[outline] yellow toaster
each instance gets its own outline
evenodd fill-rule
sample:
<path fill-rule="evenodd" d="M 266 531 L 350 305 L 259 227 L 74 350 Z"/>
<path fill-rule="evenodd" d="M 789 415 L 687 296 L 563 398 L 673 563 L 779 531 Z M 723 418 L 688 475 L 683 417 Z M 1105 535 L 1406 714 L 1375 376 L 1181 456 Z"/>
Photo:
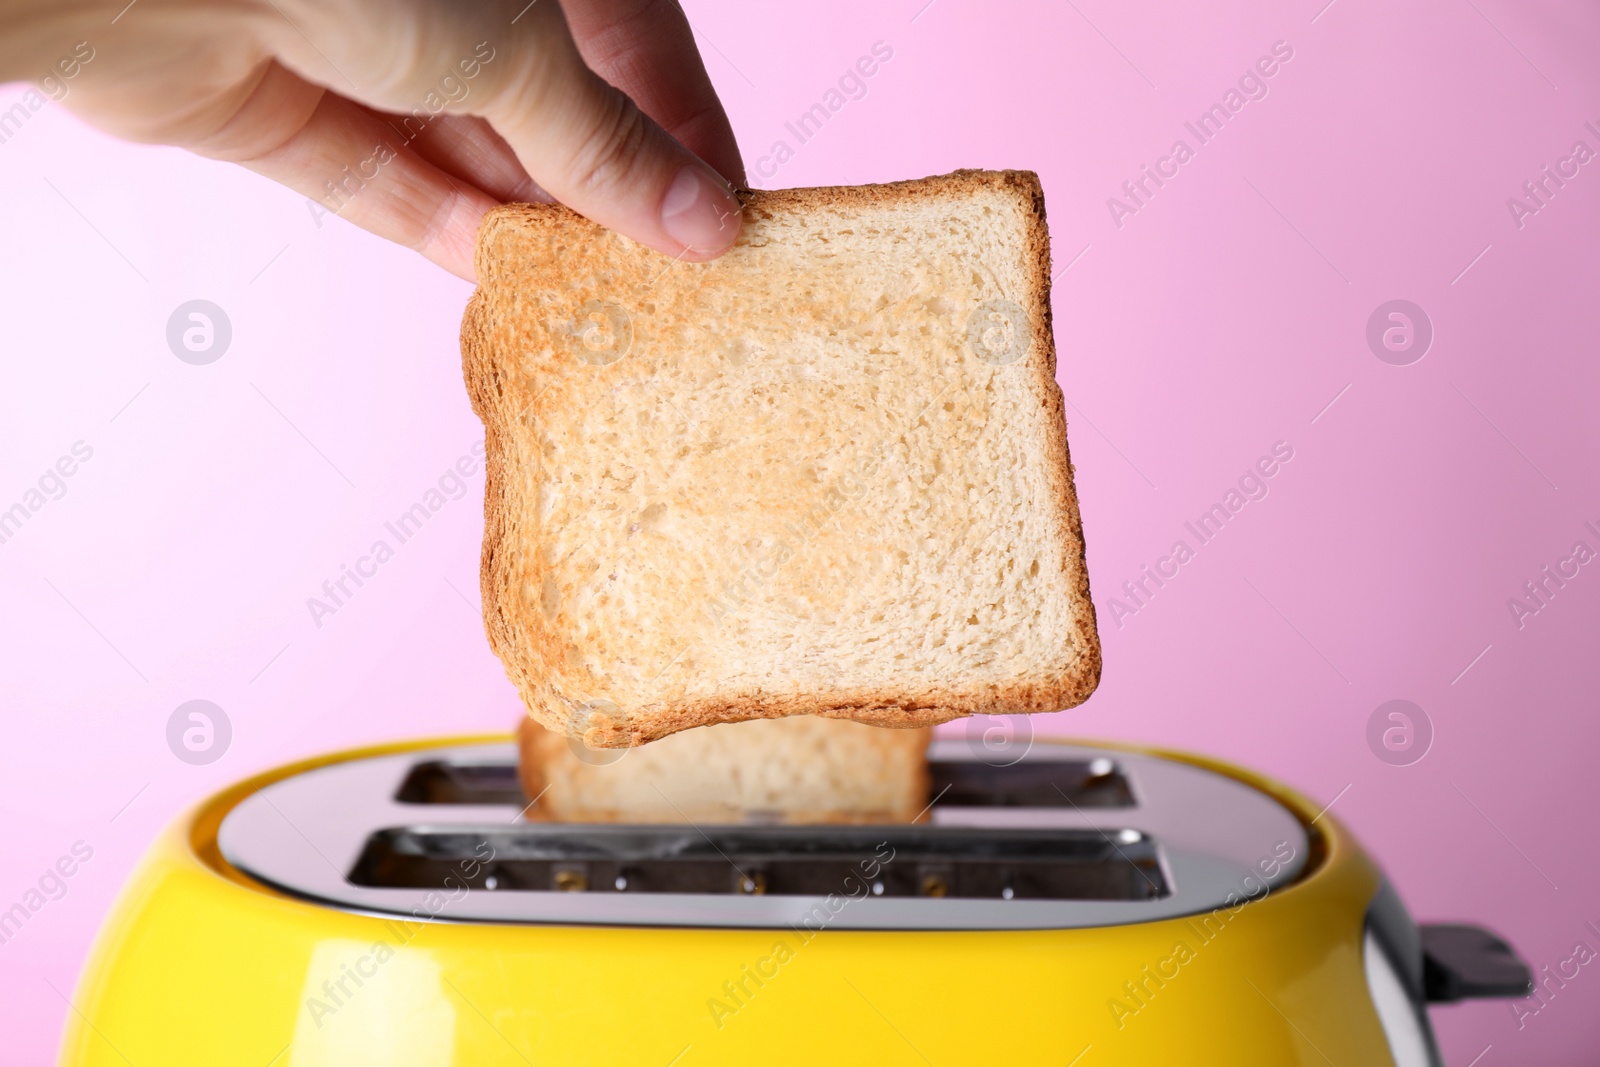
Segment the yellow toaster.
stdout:
<path fill-rule="evenodd" d="M 1425 1004 L 1468 996 L 1522 996 L 1532 987 L 1527 969 L 1504 942 L 1470 925 L 1418 927 L 1351 834 L 1296 793 L 1250 772 L 1193 755 L 1117 745 L 1036 741 L 1010 752 L 941 738 L 929 748 L 934 800 L 917 824 L 888 826 L 592 825 L 530 821 L 507 739 L 417 741 L 331 755 L 269 771 L 217 794 L 180 819 L 152 848 L 108 919 L 76 989 L 59 1062 L 77 1067 L 147 1064 L 259 1067 L 506 1067 L 580 1064 L 677 1067 L 718 1064 L 1033 1065 L 1257 1064 L 1440 1065 Z"/>

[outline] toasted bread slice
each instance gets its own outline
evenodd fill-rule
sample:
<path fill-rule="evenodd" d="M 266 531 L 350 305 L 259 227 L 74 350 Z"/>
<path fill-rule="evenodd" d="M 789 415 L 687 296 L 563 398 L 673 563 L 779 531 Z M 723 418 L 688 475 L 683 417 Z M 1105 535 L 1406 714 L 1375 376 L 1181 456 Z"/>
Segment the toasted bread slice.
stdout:
<path fill-rule="evenodd" d="M 466 382 L 487 434 L 487 475 L 482 583 L 487 634 L 532 715 L 547 727 L 604 748 L 640 744 L 698 724 L 809 713 L 898 727 L 926 726 L 973 713 L 1046 712 L 1080 703 L 1098 683 L 1100 659 L 1050 326 L 1048 250 L 1040 185 L 1031 172 L 969 172 L 878 186 L 747 192 L 739 243 L 713 263 L 677 263 L 556 205 L 510 205 L 490 211 L 479 233 L 476 289 L 462 327 Z"/>
<path fill-rule="evenodd" d="M 779 719 L 720 724 L 684 731 L 639 750 L 591 749 L 576 739 L 546 730 L 531 718 L 525 718 L 519 736 L 521 781 L 528 797 L 537 799 L 528 812 L 530 818 L 574 822 L 704 823 L 908 823 L 916 820 L 929 804 L 929 776 L 926 755 L 931 729 L 885 730 L 862 724 L 801 715 Z"/>

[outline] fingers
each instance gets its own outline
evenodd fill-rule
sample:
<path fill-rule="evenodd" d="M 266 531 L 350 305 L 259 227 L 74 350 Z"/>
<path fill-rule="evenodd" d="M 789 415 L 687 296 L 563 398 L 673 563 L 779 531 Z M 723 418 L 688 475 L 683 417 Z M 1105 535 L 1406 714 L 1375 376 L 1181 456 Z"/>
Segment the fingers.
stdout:
<path fill-rule="evenodd" d="M 686 16 L 676 0 L 589 0 L 568 5 L 567 17 L 576 45 L 587 64 L 601 77 L 631 98 L 644 112 L 736 186 L 746 183 L 742 160 L 728 119 L 706 72 Z"/>
<path fill-rule="evenodd" d="M 552 202 L 552 198 L 532 180 L 507 142 L 483 119 L 477 116 L 441 114 L 423 134 L 411 142 L 411 148 L 439 169 L 505 202 Z M 398 116 L 386 116 L 393 122 L 401 121 Z"/>
<path fill-rule="evenodd" d="M 558 6 L 541 3 L 528 11 L 522 38 L 504 49 L 506 64 L 497 71 L 497 82 L 477 109 L 505 139 L 534 180 L 559 201 L 599 223 L 676 258 L 698 261 L 714 258 L 733 245 L 740 228 L 740 206 L 726 180 L 643 113 L 628 97 L 593 73 L 579 56 Z"/>
<path fill-rule="evenodd" d="M 460 277 L 473 281 L 473 252 L 478 221 L 499 200 L 475 185 L 452 176 L 406 145 L 407 140 L 385 116 L 332 93 L 324 92 L 274 63 L 231 121 L 192 148 L 201 154 L 236 161 L 313 199 L 330 211 L 378 235 L 412 248 Z M 452 127 L 457 149 L 484 162 L 486 175 L 507 190 L 527 181 L 510 173 L 506 160 L 495 157 L 493 142 L 468 128 Z"/>
<path fill-rule="evenodd" d="M 421 5 L 409 15 L 418 23 L 381 26 L 375 38 L 350 33 L 337 8 L 295 4 L 293 21 L 264 23 L 274 53 L 286 65 L 264 81 L 228 127 L 283 125 L 265 115 L 269 83 L 324 81 L 318 70 L 330 66 L 355 102 L 328 93 L 293 136 L 267 148 L 228 155 L 329 205 L 356 224 L 417 249 L 463 277 L 472 277 L 471 254 L 477 222 L 495 199 L 542 199 L 539 190 L 599 223 L 677 259 L 710 260 L 732 246 L 740 231 L 741 207 L 726 180 L 585 64 L 558 4 L 547 0 L 529 5 Z M 608 21 L 611 46 L 597 52 L 687 136 L 714 146 L 727 127 L 679 13 L 669 7 Z M 630 42 L 659 30 L 670 43 L 663 54 Z M 737 156 L 722 148 L 724 165 L 737 172 Z M 623 0 L 601 0 L 615 16 Z"/>

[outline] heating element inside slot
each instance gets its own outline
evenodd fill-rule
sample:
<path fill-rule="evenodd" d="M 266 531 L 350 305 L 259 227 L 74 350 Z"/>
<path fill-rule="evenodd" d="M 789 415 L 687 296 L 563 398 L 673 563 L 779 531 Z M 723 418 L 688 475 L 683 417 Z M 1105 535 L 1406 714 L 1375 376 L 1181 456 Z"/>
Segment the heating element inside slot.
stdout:
<path fill-rule="evenodd" d="M 719 827 L 546 825 L 534 828 L 401 827 L 371 833 L 348 880 L 355 885 L 382 888 L 516 890 L 642 893 L 985 898 L 994 899 L 1145 901 L 1169 895 L 1154 841 L 1136 831 L 1085 829 L 1026 830 L 921 826 L 813 827 Z"/>
<path fill-rule="evenodd" d="M 511 762 L 473 762 L 442 760 L 429 760 L 416 764 L 406 776 L 395 797 L 398 802 L 412 804 L 455 804 L 488 805 L 516 804 L 519 808 L 528 803 L 519 783 L 516 764 Z"/>
<path fill-rule="evenodd" d="M 1135 803 L 1128 779 L 1120 767 L 1110 759 L 1103 759 L 1030 761 L 998 766 L 972 761 L 951 762 L 929 761 L 932 793 L 940 807 L 1111 808 L 1131 807 Z"/>

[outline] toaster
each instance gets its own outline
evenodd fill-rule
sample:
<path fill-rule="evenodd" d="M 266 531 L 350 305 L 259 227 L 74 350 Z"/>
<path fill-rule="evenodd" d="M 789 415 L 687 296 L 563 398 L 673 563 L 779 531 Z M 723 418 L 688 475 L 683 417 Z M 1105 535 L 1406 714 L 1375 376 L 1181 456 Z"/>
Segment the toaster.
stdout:
<path fill-rule="evenodd" d="M 1123 745 L 1035 741 L 1009 751 L 938 738 L 929 746 L 933 801 L 915 823 L 898 825 L 623 825 L 544 822 L 517 785 L 515 745 L 500 737 L 409 742 L 334 754 L 275 769 L 221 791 L 179 819 L 150 850 L 109 916 L 77 986 L 59 1061 L 74 1067 L 159 1064 L 271 1067 L 511 1067 L 552 1064 L 643 1065 L 874 1063 L 912 1065 L 1344 1064 L 1441 1065 L 1428 1017 L 1429 1002 L 1528 994 L 1531 974 L 1505 942 L 1474 925 L 1416 925 L 1375 864 L 1340 822 L 1289 789 L 1238 767 L 1195 755 Z"/>

